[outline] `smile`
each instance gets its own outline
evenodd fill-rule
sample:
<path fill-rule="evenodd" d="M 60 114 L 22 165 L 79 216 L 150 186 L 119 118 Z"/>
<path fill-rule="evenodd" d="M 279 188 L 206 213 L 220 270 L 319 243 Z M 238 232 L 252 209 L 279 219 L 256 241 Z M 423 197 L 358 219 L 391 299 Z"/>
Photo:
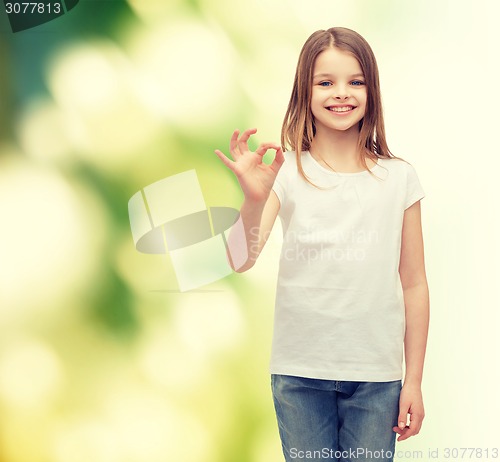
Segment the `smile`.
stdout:
<path fill-rule="evenodd" d="M 352 110 L 356 108 L 353 106 L 345 106 L 339 107 L 332 106 L 325 108 L 332 112 L 340 113 L 344 113 L 352 111 Z"/>

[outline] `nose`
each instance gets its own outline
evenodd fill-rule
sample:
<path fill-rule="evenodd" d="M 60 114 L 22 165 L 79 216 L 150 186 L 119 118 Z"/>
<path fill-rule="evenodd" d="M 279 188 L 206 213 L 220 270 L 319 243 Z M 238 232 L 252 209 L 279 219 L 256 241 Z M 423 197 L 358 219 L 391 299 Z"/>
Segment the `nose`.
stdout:
<path fill-rule="evenodd" d="M 343 85 L 336 85 L 334 91 L 334 97 L 339 100 L 345 99 L 349 98 L 349 93 L 347 87 Z"/>

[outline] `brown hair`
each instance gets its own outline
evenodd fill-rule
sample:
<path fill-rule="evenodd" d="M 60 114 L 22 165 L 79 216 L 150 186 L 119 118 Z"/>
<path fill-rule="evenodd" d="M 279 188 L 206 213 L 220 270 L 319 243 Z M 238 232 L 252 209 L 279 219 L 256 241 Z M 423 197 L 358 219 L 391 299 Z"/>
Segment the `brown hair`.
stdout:
<path fill-rule="evenodd" d="M 304 44 L 300 53 L 293 85 L 292 93 L 284 119 L 281 134 L 281 144 L 284 152 L 289 144 L 292 151 L 296 151 L 298 170 L 306 181 L 315 186 L 307 177 L 303 170 L 301 160 L 301 151 L 306 151 L 310 149 L 312 140 L 316 132 L 314 119 L 311 109 L 311 99 L 314 64 L 319 54 L 326 49 L 333 47 L 351 54 L 358 60 L 364 76 L 367 87 L 367 101 L 365 114 L 359 123 L 358 149 L 362 165 L 370 174 L 374 175 L 368 168 L 365 158 L 368 157 L 376 161 L 377 158 L 399 158 L 390 152 L 386 142 L 377 63 L 371 47 L 361 35 L 351 29 L 340 27 L 336 27 L 325 30 L 319 30 L 313 33 Z"/>

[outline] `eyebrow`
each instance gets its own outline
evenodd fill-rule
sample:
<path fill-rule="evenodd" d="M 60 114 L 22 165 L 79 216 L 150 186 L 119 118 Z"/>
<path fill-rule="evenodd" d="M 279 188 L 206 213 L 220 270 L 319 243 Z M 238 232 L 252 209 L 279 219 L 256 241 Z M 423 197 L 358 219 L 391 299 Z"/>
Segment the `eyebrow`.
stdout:
<path fill-rule="evenodd" d="M 314 76 L 314 78 L 323 77 L 328 77 L 332 76 L 332 74 L 326 73 L 322 73 Z M 357 73 L 350 76 L 350 78 L 359 77 L 363 77 L 365 76 L 361 73 Z"/>

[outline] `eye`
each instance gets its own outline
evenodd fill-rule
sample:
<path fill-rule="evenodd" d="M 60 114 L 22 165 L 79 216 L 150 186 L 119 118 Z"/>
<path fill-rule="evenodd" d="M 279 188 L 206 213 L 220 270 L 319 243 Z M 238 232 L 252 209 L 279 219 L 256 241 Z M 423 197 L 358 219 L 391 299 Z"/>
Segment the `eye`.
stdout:
<path fill-rule="evenodd" d="M 356 80 L 351 83 L 356 84 L 355 86 L 361 86 L 365 84 L 364 82 L 359 80 Z"/>
<path fill-rule="evenodd" d="M 331 83 L 332 82 L 324 81 L 322 82 L 320 82 L 319 85 L 325 87 L 330 85 Z"/>

